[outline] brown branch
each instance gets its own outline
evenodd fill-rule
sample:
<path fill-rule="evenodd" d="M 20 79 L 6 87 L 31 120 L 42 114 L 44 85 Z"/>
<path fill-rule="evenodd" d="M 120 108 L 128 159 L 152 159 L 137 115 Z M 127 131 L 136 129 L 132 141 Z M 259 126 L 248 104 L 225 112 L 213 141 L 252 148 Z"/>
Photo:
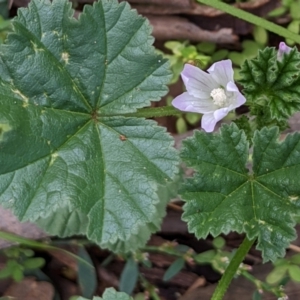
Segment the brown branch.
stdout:
<path fill-rule="evenodd" d="M 232 29 L 224 28 L 217 31 L 210 31 L 204 30 L 184 18 L 179 17 L 167 16 L 162 17 L 160 16 L 152 16 L 148 15 L 147 17 L 153 27 L 153 36 L 158 40 L 188 40 L 196 42 L 207 41 L 220 44 L 235 44 L 238 40 L 238 36 L 232 33 Z"/>

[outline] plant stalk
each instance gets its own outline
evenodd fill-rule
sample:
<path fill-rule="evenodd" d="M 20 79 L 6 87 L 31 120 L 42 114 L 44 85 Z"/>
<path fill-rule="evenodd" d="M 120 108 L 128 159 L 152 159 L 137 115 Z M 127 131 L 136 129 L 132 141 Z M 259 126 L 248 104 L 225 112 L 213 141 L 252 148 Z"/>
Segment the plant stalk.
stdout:
<path fill-rule="evenodd" d="M 255 240 L 254 238 L 251 242 L 246 236 L 244 240 L 234 255 L 224 273 L 220 281 L 219 282 L 217 287 L 211 299 L 212 300 L 222 300 L 229 286 L 229 285 L 236 274 L 237 271 L 240 265 L 249 251 Z"/>
<path fill-rule="evenodd" d="M 168 116 L 179 116 L 183 113 L 172 106 L 164 106 L 162 107 L 157 107 L 143 108 L 136 111 L 138 112 L 122 114 L 118 114 L 118 116 L 130 117 L 145 118 L 156 118 Z"/>
<path fill-rule="evenodd" d="M 231 15 L 253 24 L 262 27 L 271 32 L 275 33 L 280 36 L 290 39 L 298 43 L 300 43 L 300 37 L 299 35 L 288 30 L 280 26 L 260 17 L 254 15 L 250 13 L 224 3 L 218 0 L 196 0 L 200 3 L 213 7 Z"/>
<path fill-rule="evenodd" d="M 31 240 L 32 239 L 25 238 L 17 235 L 2 231 L 0 231 L 0 239 L 15 243 L 32 248 L 34 248 L 49 251 L 58 251 L 62 252 L 71 257 L 77 261 L 81 261 L 84 264 L 91 268 L 94 268 L 94 266 L 90 264 L 90 263 L 78 256 L 66 250 L 43 243 Z"/>

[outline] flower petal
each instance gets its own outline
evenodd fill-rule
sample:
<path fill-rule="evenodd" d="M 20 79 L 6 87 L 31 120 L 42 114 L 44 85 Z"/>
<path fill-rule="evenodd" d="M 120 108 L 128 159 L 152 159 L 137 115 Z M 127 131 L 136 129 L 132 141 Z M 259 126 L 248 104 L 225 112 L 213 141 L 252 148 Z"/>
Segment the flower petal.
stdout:
<path fill-rule="evenodd" d="M 233 75 L 233 71 L 232 64 L 231 60 L 227 59 L 229 60 L 224 60 L 214 63 L 208 70 L 208 71 L 214 80 L 221 86 L 226 87 L 227 83 L 230 81 L 234 82 Z"/>
<path fill-rule="evenodd" d="M 215 126 L 217 122 L 217 121 L 214 117 L 213 113 L 209 114 L 205 114 L 202 116 L 201 123 L 201 127 L 207 132 L 211 132 L 213 131 Z"/>
<path fill-rule="evenodd" d="M 181 72 L 181 76 L 184 83 L 188 92 L 192 95 L 199 98 L 206 98 L 210 97 L 210 94 L 213 89 L 219 87 L 218 85 L 209 74 L 194 66 L 189 64 L 185 64 L 183 71 Z"/>
<path fill-rule="evenodd" d="M 178 96 L 172 101 L 172 105 L 176 108 L 182 111 L 190 112 L 205 113 L 210 113 L 214 111 L 215 110 L 215 106 L 212 101 L 211 99 L 200 99 L 193 96 L 186 92 Z"/>
<path fill-rule="evenodd" d="M 231 82 L 228 82 L 226 86 L 226 90 L 233 93 L 231 104 L 229 106 L 230 110 L 234 109 L 240 106 L 246 102 L 246 98 L 239 92 L 238 88 L 234 82 L 230 81 Z"/>
<path fill-rule="evenodd" d="M 284 55 L 284 54 L 288 54 L 292 49 L 292 48 L 287 46 L 284 42 L 280 42 L 279 47 L 277 54 L 277 60 L 280 61 L 281 61 Z"/>
<path fill-rule="evenodd" d="M 216 121 L 217 122 L 224 118 L 226 115 L 227 117 L 227 115 L 231 109 L 230 109 L 227 107 L 219 109 L 214 112 L 214 117 Z"/>

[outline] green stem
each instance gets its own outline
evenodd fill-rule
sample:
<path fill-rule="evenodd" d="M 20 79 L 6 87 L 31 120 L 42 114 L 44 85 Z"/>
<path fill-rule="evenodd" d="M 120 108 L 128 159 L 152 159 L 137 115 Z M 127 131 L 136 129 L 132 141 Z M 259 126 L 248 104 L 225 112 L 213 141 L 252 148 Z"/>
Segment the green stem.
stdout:
<path fill-rule="evenodd" d="M 243 276 L 248 280 L 252 282 L 256 287 L 257 289 L 261 289 L 264 291 L 272 293 L 277 297 L 279 297 L 283 296 L 283 294 L 280 286 L 276 286 L 276 287 L 270 285 L 258 279 L 254 276 L 246 271 L 242 271 L 241 274 Z"/>
<path fill-rule="evenodd" d="M 244 240 L 234 255 L 224 273 L 211 299 L 212 300 L 222 300 L 224 295 L 228 288 L 240 265 L 253 244 L 255 240 L 250 241 L 246 236 Z"/>
<path fill-rule="evenodd" d="M 20 236 L 13 234 L 1 231 L 0 232 L 0 239 L 27 246 L 33 248 L 41 249 L 46 250 L 50 250 L 59 251 L 64 253 L 78 261 L 80 261 L 84 264 L 91 268 L 95 268 L 93 266 L 85 260 L 78 256 L 70 252 L 63 249 L 59 248 L 43 243 L 31 240 L 31 239 L 24 238 Z"/>
<path fill-rule="evenodd" d="M 146 246 L 142 248 L 141 251 L 146 252 L 156 252 L 158 253 L 167 254 L 178 257 L 183 257 L 183 253 L 181 253 L 175 250 L 168 249 L 164 249 L 160 247 L 154 246 Z"/>
<path fill-rule="evenodd" d="M 164 107 L 159 107 L 147 108 L 139 109 L 137 112 L 124 114 L 120 114 L 120 116 L 132 117 L 145 118 L 155 118 L 169 116 L 179 116 L 183 113 L 172 106 L 162 106 Z"/>
<path fill-rule="evenodd" d="M 253 24 L 264 28 L 270 31 L 275 33 L 280 36 L 290 39 L 298 43 L 300 43 L 300 37 L 299 35 L 288 30 L 278 25 L 264 19 L 230 5 L 224 3 L 219 0 L 196 0 L 200 3 L 202 3 L 220 10 L 224 12 L 246 21 Z"/>

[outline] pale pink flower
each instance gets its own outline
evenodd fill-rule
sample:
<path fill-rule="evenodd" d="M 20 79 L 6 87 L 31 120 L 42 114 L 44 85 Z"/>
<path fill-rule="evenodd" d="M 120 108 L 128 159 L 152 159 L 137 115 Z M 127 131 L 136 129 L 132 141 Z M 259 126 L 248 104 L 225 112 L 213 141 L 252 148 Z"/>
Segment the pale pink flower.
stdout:
<path fill-rule="evenodd" d="M 284 42 L 280 42 L 279 47 L 277 54 L 277 60 L 280 61 L 281 61 L 284 55 L 284 54 L 288 54 L 292 49 L 291 47 L 287 46 Z"/>
<path fill-rule="evenodd" d="M 224 60 L 213 64 L 209 69 L 207 73 L 192 65 L 188 64 L 185 65 L 181 75 L 187 91 L 184 93 L 178 96 L 172 101 L 172 105 L 181 111 L 190 112 L 194 112 L 203 114 L 201 123 L 201 127 L 207 132 L 212 132 L 217 122 L 224 118 L 228 113 L 246 102 L 245 98 L 239 91 L 234 82 L 232 64 L 231 60 Z"/>

